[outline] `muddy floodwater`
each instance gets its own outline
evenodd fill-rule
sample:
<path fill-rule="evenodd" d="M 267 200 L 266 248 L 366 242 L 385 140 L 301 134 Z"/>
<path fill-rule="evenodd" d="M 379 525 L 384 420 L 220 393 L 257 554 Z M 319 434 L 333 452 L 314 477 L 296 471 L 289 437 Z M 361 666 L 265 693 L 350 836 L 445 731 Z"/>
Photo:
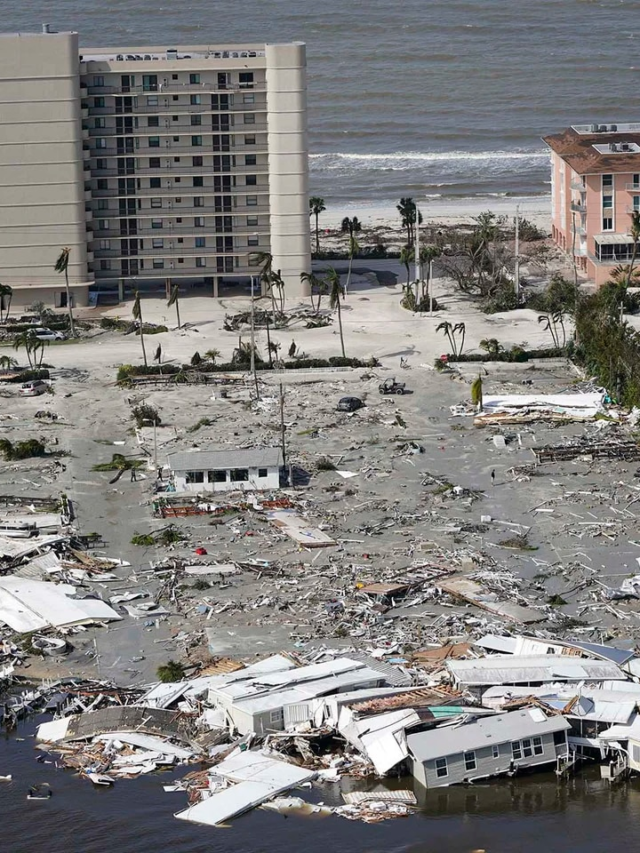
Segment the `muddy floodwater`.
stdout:
<path fill-rule="evenodd" d="M 337 817 L 286 817 L 259 809 L 238 819 L 227 829 L 210 829 L 175 820 L 173 813 L 185 805 L 184 793 L 165 793 L 161 787 L 192 767 L 118 783 L 111 789 L 96 789 L 72 772 L 36 760 L 40 753 L 34 750 L 33 725 L 29 723 L 0 741 L 0 775 L 12 774 L 13 782 L 0 782 L 1 853 L 150 853 L 163 850 L 167 853 L 256 853 L 262 851 L 285 853 L 448 853 L 574 853 L 632 853 L 640 848 L 640 779 L 612 789 L 599 780 L 598 768 L 589 768 L 568 783 L 557 783 L 553 774 L 539 774 L 515 780 L 497 780 L 467 788 L 444 788 L 427 795 L 415 816 L 371 826 Z M 338 785 L 325 785 L 303 795 L 334 805 L 341 802 Z M 26 801 L 29 785 L 48 782 L 54 795 L 47 801 Z"/>

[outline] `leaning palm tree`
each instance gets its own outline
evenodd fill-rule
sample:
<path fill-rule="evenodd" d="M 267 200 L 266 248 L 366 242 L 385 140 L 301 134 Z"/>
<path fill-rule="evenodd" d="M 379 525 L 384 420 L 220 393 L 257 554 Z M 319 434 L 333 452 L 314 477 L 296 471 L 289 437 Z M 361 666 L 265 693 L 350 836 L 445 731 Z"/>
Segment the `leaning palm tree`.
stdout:
<path fill-rule="evenodd" d="M 451 349 L 452 355 L 457 355 L 456 350 L 454 336 L 453 338 L 452 333 L 453 325 L 448 321 L 442 321 L 436 328 L 436 333 L 441 332 L 446 336 L 449 342 Z"/>
<path fill-rule="evenodd" d="M 175 305 L 176 309 L 177 319 L 177 326 L 179 330 L 181 327 L 179 303 L 180 290 L 178 284 L 174 284 L 171 288 L 170 297 L 167 303 L 167 307 L 172 307 L 170 306 Z"/>
<path fill-rule="evenodd" d="M 9 356 L 4 355 L 0 357 L 0 369 L 8 369 L 17 366 L 18 363 L 17 360 Z"/>
<path fill-rule="evenodd" d="M 145 368 L 148 365 L 144 340 L 143 323 L 140 300 L 140 294 L 137 289 L 134 294 L 135 297 L 132 312 L 133 318 L 139 322 L 139 331 L 144 362 Z"/>
<path fill-rule="evenodd" d="M 456 344 L 456 355 L 459 356 L 462 354 L 464 346 L 466 333 L 466 326 L 464 322 L 461 322 L 454 325 L 452 329 L 452 336 Z M 456 338 L 457 333 L 460 333 L 461 336 L 459 345 Z"/>
<path fill-rule="evenodd" d="M 319 215 L 327 209 L 323 198 L 314 196 L 309 199 L 309 207 L 310 217 L 312 214 L 315 218 L 315 231 L 316 255 L 318 255 L 320 251 L 319 236 Z"/>
<path fill-rule="evenodd" d="M 627 282 L 627 287 L 631 286 L 632 278 L 634 269 L 634 265 L 637 257 L 638 245 L 640 241 L 640 211 L 633 210 L 630 231 L 633 242 L 633 246 L 632 257 L 629 266 L 629 270 Z"/>
<path fill-rule="evenodd" d="M 6 322 L 8 318 L 10 310 L 13 292 L 12 286 L 0 284 L 0 323 Z"/>
<path fill-rule="evenodd" d="M 28 361 L 30 367 L 34 368 L 33 352 L 34 342 L 37 340 L 31 332 L 27 331 L 23 331 L 14 337 L 13 347 L 17 352 L 20 348 L 24 348 Z"/>
<path fill-rule="evenodd" d="M 316 315 L 319 313 L 320 309 L 322 295 L 326 292 L 326 282 L 322 279 L 318 277 L 313 273 L 304 272 L 300 274 L 301 282 L 309 286 L 312 309 Z M 314 303 L 314 290 L 318 297 L 317 307 Z"/>
<path fill-rule="evenodd" d="M 71 337 L 75 338 L 75 329 L 72 305 L 72 301 L 69 284 L 68 268 L 70 252 L 70 248 L 67 247 L 62 249 L 60 254 L 54 266 L 54 270 L 60 274 L 64 273 L 65 278 L 66 298 L 69 316 L 70 332 Z"/>
<path fill-rule="evenodd" d="M 341 299 L 344 295 L 343 287 L 341 283 L 340 276 L 332 266 L 325 270 L 325 278 L 329 291 L 329 301 L 331 310 L 337 310 L 341 348 L 343 358 L 346 357 L 345 351 L 343 331 L 341 316 Z"/>
<path fill-rule="evenodd" d="M 348 248 L 349 262 L 346 285 L 343 289 L 343 294 L 347 295 L 351 279 L 353 256 L 361 249 L 354 235 L 362 230 L 361 224 L 357 217 L 352 218 L 346 217 L 342 219 L 341 228 L 341 232 L 349 234 L 349 244 Z"/>
<path fill-rule="evenodd" d="M 250 262 L 260 267 L 260 279 L 262 292 L 270 296 L 272 305 L 272 311 L 274 326 L 276 322 L 276 312 L 275 291 L 273 285 L 273 255 L 269 252 L 258 252 L 251 255 Z"/>

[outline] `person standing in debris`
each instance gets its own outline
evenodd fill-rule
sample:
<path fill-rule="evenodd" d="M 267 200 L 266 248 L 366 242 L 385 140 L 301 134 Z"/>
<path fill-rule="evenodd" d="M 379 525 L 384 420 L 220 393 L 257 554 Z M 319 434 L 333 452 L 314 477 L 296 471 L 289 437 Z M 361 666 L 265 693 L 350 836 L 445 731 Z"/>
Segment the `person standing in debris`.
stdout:
<path fill-rule="evenodd" d="M 492 485 L 495 486 L 495 479 L 496 475 L 495 470 L 494 468 L 491 472 L 491 477 Z"/>
<path fill-rule="evenodd" d="M 130 476 L 131 482 L 136 482 L 136 471 L 135 467 L 132 467 L 130 472 Z"/>

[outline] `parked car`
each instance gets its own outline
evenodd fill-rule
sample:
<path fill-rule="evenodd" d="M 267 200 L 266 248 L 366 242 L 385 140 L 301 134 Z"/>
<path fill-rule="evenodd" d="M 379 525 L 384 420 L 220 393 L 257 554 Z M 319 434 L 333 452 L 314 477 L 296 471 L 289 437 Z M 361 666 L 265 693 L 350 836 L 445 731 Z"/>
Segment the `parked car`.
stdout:
<path fill-rule="evenodd" d="M 337 406 L 337 411 L 348 412 L 353 412 L 363 407 L 364 405 L 363 401 L 356 397 L 348 396 L 340 399 Z"/>
<path fill-rule="evenodd" d="M 22 384 L 19 390 L 20 396 L 38 396 L 47 392 L 49 386 L 44 380 L 32 380 Z"/>
<path fill-rule="evenodd" d="M 39 340 L 48 341 L 53 341 L 66 340 L 66 336 L 63 332 L 50 330 L 50 329 L 42 327 L 37 327 L 29 331 L 31 335 Z"/>
<path fill-rule="evenodd" d="M 379 393 L 384 395 L 391 394 L 396 394 L 400 395 L 405 394 L 406 384 L 397 382 L 395 378 L 386 378 L 379 386 Z"/>

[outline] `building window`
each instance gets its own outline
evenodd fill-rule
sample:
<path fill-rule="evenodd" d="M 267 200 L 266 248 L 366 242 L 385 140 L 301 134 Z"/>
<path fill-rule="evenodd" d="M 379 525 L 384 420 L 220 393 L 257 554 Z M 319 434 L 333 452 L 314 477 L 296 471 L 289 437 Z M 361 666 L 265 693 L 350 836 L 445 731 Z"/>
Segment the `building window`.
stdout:
<path fill-rule="evenodd" d="M 199 95 L 193 95 L 193 93 L 190 97 L 190 104 L 193 105 L 200 105 L 201 103 L 201 96 Z"/>
<path fill-rule="evenodd" d="M 500 754 L 500 749 L 498 745 L 493 745 L 492 748 L 492 758 L 495 759 L 499 758 Z"/>
<path fill-rule="evenodd" d="M 103 97 L 95 97 L 94 100 L 94 108 L 102 109 L 105 108 L 105 98 Z"/>
<path fill-rule="evenodd" d="M 266 478 L 268 475 L 268 469 L 266 468 L 259 468 L 258 471 L 258 478 Z"/>
<path fill-rule="evenodd" d="M 192 146 L 202 146 L 203 142 L 202 141 L 202 136 L 192 136 L 191 138 L 191 142 Z"/>
<path fill-rule="evenodd" d="M 147 96 L 147 106 L 158 106 L 158 96 Z"/>
<path fill-rule="evenodd" d="M 182 198 L 180 197 L 176 197 L 175 200 L 176 203 L 180 204 L 182 202 Z"/>
<path fill-rule="evenodd" d="M 185 481 L 187 484 L 194 483 L 204 483 L 204 471 L 192 471 L 190 472 L 186 472 L 185 477 Z"/>
<path fill-rule="evenodd" d="M 108 204 L 108 200 L 106 199 L 100 199 L 98 202 L 98 209 L 101 210 L 107 210 L 109 205 Z"/>
<path fill-rule="evenodd" d="M 640 196 L 634 195 L 633 198 L 633 212 L 640 211 Z"/>
<path fill-rule="evenodd" d="M 516 742 L 512 742 L 512 755 L 514 759 L 521 759 L 522 755 L 521 746 L 519 741 L 514 741 Z"/>
<path fill-rule="evenodd" d="M 164 259 L 160 258 L 154 258 L 153 261 L 153 268 L 156 269 L 163 269 L 164 267 Z"/>
<path fill-rule="evenodd" d="M 94 75 L 93 78 L 93 86 L 96 87 L 103 87 L 104 85 L 104 76 L 100 75 Z"/>
<path fill-rule="evenodd" d="M 160 147 L 160 138 L 156 136 L 154 137 L 149 137 L 148 146 L 156 148 Z"/>
<path fill-rule="evenodd" d="M 101 219 L 98 223 L 98 230 L 103 231 L 109 230 L 109 220 Z"/>
<path fill-rule="evenodd" d="M 103 149 L 107 147 L 107 140 L 103 138 L 99 138 L 97 139 L 96 140 L 96 148 Z"/>
<path fill-rule="evenodd" d="M 270 712 L 270 722 L 275 724 L 276 723 L 283 723 L 284 719 L 284 714 L 282 709 L 277 709 L 279 710 L 274 710 Z"/>
<path fill-rule="evenodd" d="M 196 73 L 191 73 L 189 77 L 189 81 L 191 85 L 196 85 L 200 83 L 200 74 Z"/>
<path fill-rule="evenodd" d="M 247 154 L 249 155 L 245 155 L 245 165 L 248 166 L 253 166 L 257 165 L 257 155 L 255 154 Z"/>
<path fill-rule="evenodd" d="M 111 261 L 109 260 L 101 260 L 100 263 L 100 269 L 104 271 L 110 270 L 111 268 Z"/>
<path fill-rule="evenodd" d="M 177 163 L 180 162 L 180 157 L 178 156 L 174 156 L 173 161 Z"/>
<path fill-rule="evenodd" d="M 204 185 L 202 176 L 196 176 L 194 177 L 193 178 L 193 186 L 196 187 L 203 187 Z"/>
<path fill-rule="evenodd" d="M 230 473 L 232 482 L 245 482 L 249 480 L 249 474 L 248 469 L 232 469 Z"/>
<path fill-rule="evenodd" d="M 97 180 L 97 189 L 100 190 L 108 190 L 108 180 L 106 179 L 102 178 Z"/>
<path fill-rule="evenodd" d="M 200 115 L 192 115 L 191 118 L 191 125 L 193 126 L 197 126 L 202 124 L 202 116 Z"/>
<path fill-rule="evenodd" d="M 157 83 L 157 75 L 143 75 L 143 91 L 157 91 L 158 86 Z"/>
<path fill-rule="evenodd" d="M 204 197 L 194 197 L 193 202 L 193 206 L 196 207 L 200 207 L 204 206 Z"/>
<path fill-rule="evenodd" d="M 525 758 L 531 757 L 533 753 L 531 741 L 530 739 L 522 739 L 522 750 Z"/>
<path fill-rule="evenodd" d="M 157 177 L 151 177 L 149 180 L 149 184 L 150 188 L 161 188 L 161 178 Z"/>
<path fill-rule="evenodd" d="M 613 174 L 602 174 L 602 188 L 613 188 Z"/>
<path fill-rule="evenodd" d="M 243 97 L 243 103 L 246 104 L 254 104 L 255 102 L 255 95 L 253 94 L 244 94 Z"/>
<path fill-rule="evenodd" d="M 201 156 L 193 156 L 192 159 L 192 165 L 195 167 L 202 167 L 203 165 L 203 157 Z"/>
<path fill-rule="evenodd" d="M 151 201 L 151 207 L 154 208 L 161 208 L 162 206 L 162 199 L 160 198 L 152 198 Z"/>
<path fill-rule="evenodd" d="M 100 240 L 99 242 L 99 246 L 100 250 L 109 250 L 110 248 L 110 240 Z"/>
<path fill-rule="evenodd" d="M 475 752 L 470 750 L 469 752 L 464 753 L 465 769 L 469 771 L 471 770 L 475 770 L 477 766 Z"/>
<path fill-rule="evenodd" d="M 440 758 L 435 761 L 436 774 L 437 778 L 444 778 L 448 776 L 448 767 L 446 758 Z"/>
<path fill-rule="evenodd" d="M 256 143 L 256 139 L 255 135 L 245 135 L 244 138 L 244 143 L 246 146 L 255 145 Z"/>
<path fill-rule="evenodd" d="M 180 138 L 178 136 L 174 136 L 173 138 L 172 136 L 173 142 L 179 142 Z"/>
<path fill-rule="evenodd" d="M 244 124 L 255 124 L 255 114 L 249 113 L 245 113 L 244 116 Z"/>
<path fill-rule="evenodd" d="M 246 199 L 246 205 L 249 206 L 257 206 L 258 202 L 257 196 L 247 196 Z"/>
<path fill-rule="evenodd" d="M 150 158 L 149 159 L 149 168 L 160 168 L 160 158 L 154 157 Z"/>
<path fill-rule="evenodd" d="M 246 175 L 246 185 L 249 186 L 256 186 L 257 184 L 257 176 L 255 175 Z"/>
<path fill-rule="evenodd" d="M 247 245 L 250 246 L 258 246 L 259 244 L 259 236 L 257 235 L 249 235 L 247 241 Z"/>
<path fill-rule="evenodd" d="M 254 81 L 254 72 L 239 72 L 239 82 L 241 88 L 252 88 Z"/>
<path fill-rule="evenodd" d="M 176 219 L 176 223 L 180 224 L 182 223 L 182 219 L 181 217 L 177 217 Z"/>
<path fill-rule="evenodd" d="M 201 257 L 197 257 L 195 265 L 197 268 L 201 268 L 206 267 L 206 258 Z M 233 476 L 232 479 L 234 479 Z"/>
<path fill-rule="evenodd" d="M 247 226 L 249 227 L 253 227 L 258 226 L 258 217 L 256 216 L 247 216 Z"/>
<path fill-rule="evenodd" d="M 204 227 L 204 217 L 195 217 L 194 220 L 194 227 Z"/>
<path fill-rule="evenodd" d="M 613 231 L 613 219 L 609 217 L 603 217 L 602 224 L 602 231 Z"/>
<path fill-rule="evenodd" d="M 198 248 L 204 248 L 206 245 L 206 238 L 204 237 L 195 237 L 195 247 Z"/>
<path fill-rule="evenodd" d="M 164 248 L 164 242 L 163 238 L 153 238 L 152 241 L 152 248 L 156 249 L 160 249 Z"/>
<path fill-rule="evenodd" d="M 172 98 L 173 101 L 177 101 L 179 100 L 179 96 L 177 95 L 173 95 Z"/>
<path fill-rule="evenodd" d="M 603 210 L 613 210 L 613 197 L 610 193 L 606 195 L 603 195 L 602 200 L 602 204 Z"/>
<path fill-rule="evenodd" d="M 223 483 L 227 481 L 227 471 L 222 471 L 217 470 L 215 471 L 208 471 L 208 483 Z"/>
<path fill-rule="evenodd" d="M 94 121 L 94 125 L 96 129 L 101 129 L 106 127 L 106 119 L 103 117 L 96 117 Z"/>
<path fill-rule="evenodd" d="M 184 258 L 178 258 L 178 262 L 179 264 L 183 264 L 184 262 Z"/>
<path fill-rule="evenodd" d="M 161 219 L 152 219 L 151 222 L 151 228 L 154 229 L 161 229 L 163 226 L 163 220 Z"/>
<path fill-rule="evenodd" d="M 543 743 L 541 737 L 533 737 L 533 751 L 535 755 L 542 755 L 544 750 L 543 749 Z"/>
<path fill-rule="evenodd" d="M 632 176 L 632 181 L 634 188 L 639 188 L 640 190 L 640 173 L 634 173 Z"/>

